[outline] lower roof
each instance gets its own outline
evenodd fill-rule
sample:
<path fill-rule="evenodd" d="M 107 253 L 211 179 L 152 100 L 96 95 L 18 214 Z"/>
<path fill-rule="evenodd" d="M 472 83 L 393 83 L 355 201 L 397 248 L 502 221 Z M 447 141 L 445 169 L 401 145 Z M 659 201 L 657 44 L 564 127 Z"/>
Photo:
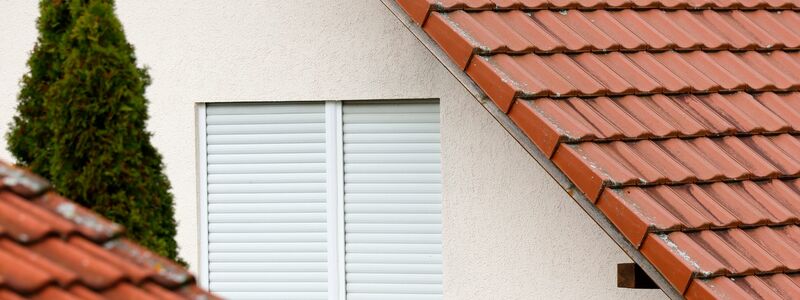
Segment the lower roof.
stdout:
<path fill-rule="evenodd" d="M 39 177 L 0 161 L 0 299 L 217 299 L 196 285 L 193 277 L 187 270 L 173 262 L 154 253 L 125 238 L 120 226 L 52 191 L 49 183 Z"/>

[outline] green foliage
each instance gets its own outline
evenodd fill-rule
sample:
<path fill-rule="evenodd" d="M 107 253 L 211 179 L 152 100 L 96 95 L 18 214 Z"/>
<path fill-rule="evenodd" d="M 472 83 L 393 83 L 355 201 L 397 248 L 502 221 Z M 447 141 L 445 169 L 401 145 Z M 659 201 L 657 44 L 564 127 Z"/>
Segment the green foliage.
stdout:
<path fill-rule="evenodd" d="M 177 259 L 177 245 L 174 239 L 176 224 L 174 217 L 173 198 L 168 180 L 164 173 L 160 155 L 150 143 L 151 134 L 146 130 L 147 112 L 147 101 L 144 95 L 150 80 L 147 70 L 137 67 L 133 48 L 126 40 L 121 24 L 115 15 L 112 0 L 73 0 L 68 2 L 69 19 L 73 22 L 66 34 L 62 34 L 56 57 L 64 60 L 54 64 L 59 64 L 58 79 L 50 85 L 44 95 L 44 114 L 49 135 L 39 142 L 50 145 L 47 152 L 38 155 L 49 154 L 47 175 L 60 193 L 102 214 L 127 228 L 129 237 L 160 254 L 173 259 Z"/>
<path fill-rule="evenodd" d="M 17 158 L 18 163 L 28 167 L 38 174 L 49 175 L 49 144 L 51 136 L 45 115 L 44 98 L 52 84 L 61 77 L 61 63 L 63 59 L 59 47 L 72 21 L 67 5 L 52 1 L 40 1 L 40 15 L 37 24 L 40 35 L 27 63 L 31 71 L 23 77 L 17 109 L 19 113 L 14 117 L 11 129 L 7 137 L 10 152 Z"/>

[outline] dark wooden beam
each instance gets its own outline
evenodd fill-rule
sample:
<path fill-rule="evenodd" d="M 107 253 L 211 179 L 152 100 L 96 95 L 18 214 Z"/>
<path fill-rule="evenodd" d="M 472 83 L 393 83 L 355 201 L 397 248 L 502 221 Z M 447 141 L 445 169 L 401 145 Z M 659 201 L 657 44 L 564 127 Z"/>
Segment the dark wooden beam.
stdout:
<path fill-rule="evenodd" d="M 632 263 L 622 263 L 617 265 L 617 286 L 620 288 L 647 289 L 655 289 L 659 288 L 657 285 L 638 264 Z"/>

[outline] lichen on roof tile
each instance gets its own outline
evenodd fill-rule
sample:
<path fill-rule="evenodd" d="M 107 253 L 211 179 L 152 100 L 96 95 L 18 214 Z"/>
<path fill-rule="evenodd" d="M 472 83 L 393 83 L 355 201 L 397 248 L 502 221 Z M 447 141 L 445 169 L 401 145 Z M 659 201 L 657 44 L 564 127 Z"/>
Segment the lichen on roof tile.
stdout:
<path fill-rule="evenodd" d="M 4 163 L 0 162 L 0 180 L 2 180 L 2 186 L 12 190 L 25 196 L 33 196 L 41 193 L 50 188 L 50 184 L 46 180 L 31 173 L 14 167 Z"/>

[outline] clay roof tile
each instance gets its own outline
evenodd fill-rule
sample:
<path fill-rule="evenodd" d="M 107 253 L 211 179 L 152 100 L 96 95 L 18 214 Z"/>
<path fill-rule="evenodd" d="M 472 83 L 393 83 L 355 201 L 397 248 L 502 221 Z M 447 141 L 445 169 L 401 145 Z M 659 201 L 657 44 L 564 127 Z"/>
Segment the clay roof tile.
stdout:
<path fill-rule="evenodd" d="M 452 0 L 446 1 L 398 0 L 402 7 L 422 7 L 437 18 L 452 16 L 447 22 L 421 25 L 514 123 L 593 204 L 679 293 L 690 299 L 729 298 L 794 298 L 800 291 L 800 203 L 800 65 L 800 12 L 797 0 Z"/>
<path fill-rule="evenodd" d="M 180 266 L 122 237 L 122 227 L 51 191 L 49 183 L 25 170 L 0 162 L 0 247 L 0 299 L 194 299 L 198 298 L 213 299 L 217 298 L 196 286 L 192 275 Z"/>

